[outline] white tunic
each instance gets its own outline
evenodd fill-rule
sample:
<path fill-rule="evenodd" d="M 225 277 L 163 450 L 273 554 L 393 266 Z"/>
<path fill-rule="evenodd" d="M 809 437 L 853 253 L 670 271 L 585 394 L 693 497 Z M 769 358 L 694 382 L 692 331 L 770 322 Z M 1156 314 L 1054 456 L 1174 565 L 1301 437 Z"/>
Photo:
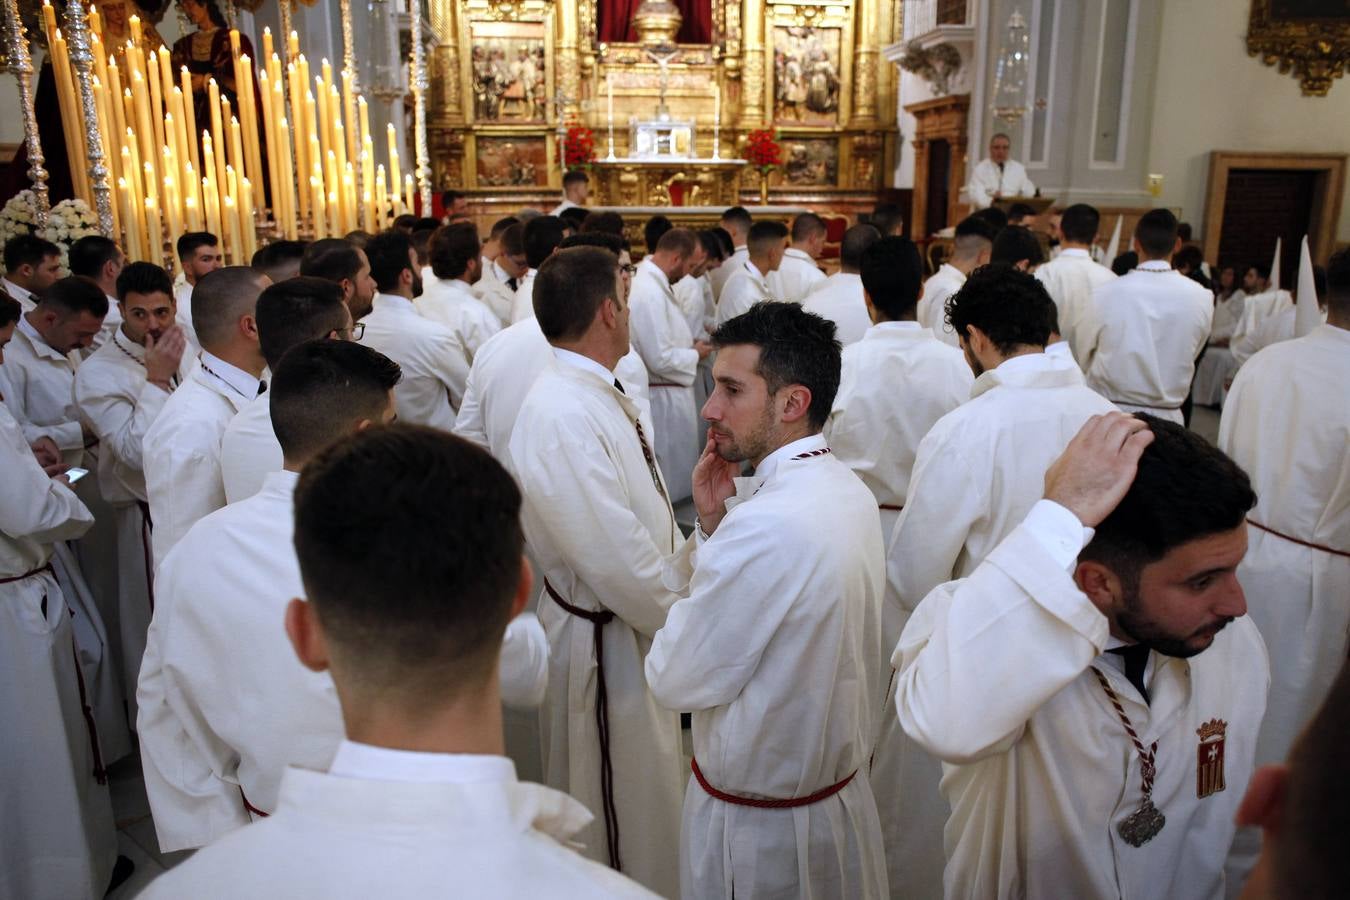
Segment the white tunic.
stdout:
<path fill-rule="evenodd" d="M 647 656 L 646 673 L 656 698 L 672 710 L 692 710 L 694 753 L 707 782 L 724 793 L 761 798 L 802 798 L 856 775 L 842 790 L 813 804 L 787 809 L 759 809 L 715 800 L 691 777 L 686 792 L 681 845 L 682 897 L 744 897 L 873 898 L 889 896 L 877 813 L 866 769 L 883 688 L 876 680 L 881 658 L 880 620 L 884 573 L 880 527 L 872 495 L 850 470 L 826 451 L 824 439 L 817 434 L 779 448 L 762 462 L 753 478 L 737 479 L 737 497 L 727 500 L 727 514 L 709 539 L 692 536 L 666 571 L 666 584 L 688 595 L 676 603 Z"/>
<path fill-rule="evenodd" d="M 1093 295 L 1098 288 L 1116 279 L 1117 275 L 1108 268 L 1093 261 L 1088 251 L 1077 248 L 1066 248 L 1053 260 L 1037 268 L 1034 274 L 1036 279 L 1042 283 L 1056 305 L 1060 334 L 1069 344 L 1075 358 L 1086 369 L 1088 344 L 1095 330 L 1093 323 Z"/>
<path fill-rule="evenodd" d="M 995 199 L 993 195 L 998 191 L 1004 199 L 1018 196 L 1033 196 L 1036 190 L 1035 185 L 1029 180 L 1024 166 L 1017 161 L 1008 160 L 1001 166 L 986 157 L 973 168 L 967 189 L 972 208 L 983 209 L 992 205 Z"/>
<path fill-rule="evenodd" d="M 871 325 L 871 321 L 867 311 L 860 274 L 839 272 L 822 281 L 807 297 L 803 304 L 805 310 L 834 322 L 836 329 L 836 337 L 845 347 L 861 340 Z"/>
<path fill-rule="evenodd" d="M 490 268 L 472 289 L 472 293 L 487 306 L 498 320 L 501 327 L 510 324 L 510 315 L 515 292 L 509 285 L 510 276 L 494 261 Z"/>
<path fill-rule="evenodd" d="M 513 324 L 528 318 L 533 318 L 535 314 L 533 303 L 533 289 L 537 274 L 537 269 L 531 268 L 519 279 L 516 291 L 513 296 L 510 311 L 510 320 Z"/>
<path fill-rule="evenodd" d="M 41 437 L 50 437 L 62 452 L 66 464 L 79 465 L 84 457 L 84 439 L 73 390 L 75 372 L 79 362 L 78 355 L 58 352 L 47 343 L 25 317 L 21 315 L 10 342 L 4 349 L 4 367 L 9 385 L 4 400 L 23 429 L 30 444 Z"/>
<path fill-rule="evenodd" d="M 228 423 L 257 393 L 259 380 L 203 350 L 201 356 L 202 364 L 183 385 L 176 389 L 146 433 L 143 445 L 144 470 L 153 528 L 153 551 L 156 570 L 174 544 L 201 518 L 227 504 L 221 474 L 221 440 Z"/>
<path fill-rule="evenodd" d="M 1224 861 L 1234 834 L 1234 816 L 1252 773 L 1256 731 L 1265 707 L 1268 673 L 1265 649 L 1250 618 L 1239 618 L 1217 636 L 1209 649 L 1188 660 L 1152 654 L 1145 675 L 1152 703 L 1147 706 L 1123 673 L 1123 659 L 1103 651 L 1122 642 L 1111 640 L 1106 619 L 1074 583 L 1069 573 L 1089 534 L 1065 508 L 1045 500 L 965 580 L 941 586 L 919 604 L 892 657 L 898 676 L 897 706 L 905 732 L 943 763 L 942 792 L 953 808 L 945 829 L 947 897 L 967 898 L 1217 898 L 1224 893 Z M 1157 742 L 1153 801 L 1167 819 L 1161 831 L 1141 848 L 1125 844 L 1116 827 L 1141 804 L 1141 760 L 1092 668 L 1102 672 L 1146 748 Z M 1210 724 L 1221 726 L 1222 744 L 1203 742 L 1198 730 Z M 1215 768 L 1223 772 L 1218 791 L 1210 792 Z"/>
<path fill-rule="evenodd" d="M 954 347 L 959 347 L 958 334 L 945 322 L 945 306 L 948 298 L 959 290 L 965 283 L 967 276 L 949 263 L 944 263 L 935 274 L 924 283 L 923 295 L 918 302 L 918 310 L 917 317 L 920 324 L 930 329 L 944 342 Z"/>
<path fill-rule="evenodd" d="M 194 286 L 184 281 L 174 283 L 174 295 L 176 303 L 176 323 L 182 327 L 188 340 L 190 352 L 194 355 L 200 350 L 200 342 L 195 332 L 192 320 L 191 301 Z"/>
<path fill-rule="evenodd" d="M 361 320 L 366 324 L 362 343 L 384 354 L 402 367 L 402 379 L 394 389 L 398 417 L 401 421 L 451 430 L 455 424 L 457 408 L 464 392 L 469 370 L 467 353 L 456 335 L 444 326 L 419 315 L 412 301 L 399 296 L 380 293 L 375 296 L 372 311 Z"/>
<path fill-rule="evenodd" d="M 658 706 L 648 690 L 642 667 L 652 639 L 677 597 L 662 585 L 663 560 L 675 550 L 678 531 L 669 502 L 655 482 L 635 426 L 650 430 L 650 419 L 612 385 L 613 376 L 595 361 L 556 349 L 555 358 L 537 378 L 520 409 L 519 423 L 510 440 L 510 462 L 526 499 L 522 519 L 528 543 L 545 579 L 567 603 L 585 610 L 613 612 L 601 635 L 619 845 L 622 871 L 667 897 L 680 890 L 674 848 L 678 845 L 681 778 L 679 715 Z M 565 791 L 599 814 L 604 808 L 601 780 L 602 759 L 597 720 L 598 671 L 595 626 L 541 594 L 538 610 L 550 642 L 549 698 L 543 718 L 544 762 L 547 783 Z M 581 835 L 588 858 L 607 862 L 610 858 L 602 814 Z"/>
<path fill-rule="evenodd" d="M 1231 342 L 1235 331 L 1243 316 L 1245 305 L 1245 295 L 1240 291 L 1236 291 L 1226 299 L 1216 299 L 1209 341 L 1204 355 L 1197 365 L 1192 391 L 1192 400 L 1199 405 L 1218 406 L 1222 404 L 1226 395 L 1227 387 L 1238 370 L 1238 366 L 1229 346 L 1216 346 L 1215 341 Z"/>
<path fill-rule="evenodd" d="M 667 277 L 650 258 L 644 258 L 634 276 L 629 298 L 632 347 L 641 357 L 648 373 L 655 438 L 652 444 L 669 490 L 671 503 L 678 503 L 692 495 L 691 474 L 701 452 L 694 385 L 699 358 L 682 312 Z"/>
<path fill-rule="evenodd" d="M 1267 319 L 1276 316 L 1282 311 L 1293 307 L 1292 295 L 1288 291 L 1271 288 L 1259 294 L 1246 296 L 1242 315 L 1232 334 L 1230 349 L 1238 366 L 1243 365 L 1259 348 L 1256 343 L 1256 334 L 1260 325 Z"/>
<path fill-rule="evenodd" d="M 1350 330 L 1322 324 L 1304 337 L 1267 348 L 1252 358 L 1236 376 L 1221 418 L 1218 445 L 1248 472 L 1259 502 L 1249 515 L 1249 550 L 1237 573 L 1247 596 L 1250 614 L 1270 648 L 1272 675 L 1271 702 L 1258 743 L 1257 764 L 1284 761 L 1291 742 L 1319 706 L 1345 660 L 1350 638 L 1350 477 L 1350 408 L 1343 389 L 1350 383 Z M 1317 550 L 1289 538 L 1317 545 Z"/>
<path fill-rule="evenodd" d="M 785 250 L 779 269 L 769 274 L 767 280 L 770 295 L 779 300 L 801 304 L 810 291 L 827 278 L 811 256 L 805 252 L 796 248 L 790 247 Z"/>
<path fill-rule="evenodd" d="M 282 469 L 284 462 L 283 451 L 273 429 L 270 414 L 270 393 L 264 393 L 251 401 L 230 420 L 222 437 L 221 462 L 222 479 L 227 503 L 234 503 L 256 494 L 268 474 Z"/>
<path fill-rule="evenodd" d="M 735 247 L 731 256 L 727 257 L 718 268 L 711 270 L 707 276 L 713 289 L 715 300 L 720 303 L 722 289 L 732 273 L 739 270 L 744 262 L 749 261 L 748 245 L 742 244 Z"/>
<path fill-rule="evenodd" d="M 78 538 L 90 528 L 94 518 L 70 489 L 48 477 L 36 463 L 24 434 L 4 403 L 0 407 L 0 579 L 19 579 L 0 584 L 0 722 L 5 723 L 0 745 L 4 813 L 0 821 L 0 896 L 58 900 L 103 897 L 117 855 L 116 836 L 108 788 L 94 780 L 96 759 L 83 710 L 83 687 L 75 660 L 71 616 L 59 585 L 50 572 L 19 577 L 42 568 L 51 559 L 53 542 Z"/>
<path fill-rule="evenodd" d="M 742 314 L 758 303 L 777 299 L 770 291 L 765 275 L 747 257 L 727 279 L 720 294 L 717 307 L 717 322 L 719 326 L 730 319 Z"/>
<path fill-rule="evenodd" d="M 277 809 L 271 818 L 235 832 L 156 879 L 142 896 L 149 900 L 187 897 L 226 900 L 243 896 L 325 900 L 337 897 L 419 898 L 452 895 L 488 898 L 645 898 L 655 896 L 621 876 L 575 853 L 568 844 L 591 816 L 578 802 L 554 790 L 518 781 L 510 761 L 502 757 L 403 752 L 344 742 L 329 774 L 293 768 L 285 772 Z"/>
<path fill-rule="evenodd" d="M 467 282 L 459 279 L 442 279 L 433 275 L 424 281 L 423 294 L 415 300 L 416 309 L 425 317 L 442 324 L 456 334 L 464 348 L 470 365 L 481 344 L 502 329 L 501 321 L 485 302 L 475 297 Z"/>
<path fill-rule="evenodd" d="M 705 339 L 716 326 L 716 309 L 710 282 L 706 274 L 698 277 L 687 275 L 674 285 L 673 289 L 679 306 L 692 336 L 696 339 Z"/>
<path fill-rule="evenodd" d="M 19 303 L 23 313 L 31 312 L 36 306 L 36 297 L 32 292 L 18 285 L 6 278 L 0 278 L 0 286 L 8 295 Z"/>
<path fill-rule="evenodd" d="M 1093 332 L 1087 343 L 1085 367 L 1088 385 L 1126 411 L 1142 411 L 1181 424 L 1181 408 L 1189 393 L 1196 361 L 1209 336 L 1213 314 L 1213 295 L 1198 283 L 1170 268 L 1168 261 L 1145 261 L 1126 275 L 1106 283 L 1094 293 Z"/>

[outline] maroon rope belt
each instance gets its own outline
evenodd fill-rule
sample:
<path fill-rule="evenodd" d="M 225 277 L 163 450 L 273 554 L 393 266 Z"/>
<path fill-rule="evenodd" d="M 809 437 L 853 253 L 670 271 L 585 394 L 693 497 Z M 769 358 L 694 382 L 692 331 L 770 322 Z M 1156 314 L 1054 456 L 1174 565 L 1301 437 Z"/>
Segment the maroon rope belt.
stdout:
<path fill-rule="evenodd" d="M 17 576 L 0 578 L 0 585 L 5 584 L 18 582 L 45 572 L 54 575 L 54 571 L 50 562 L 49 562 L 38 568 Z"/>
<path fill-rule="evenodd" d="M 146 574 L 148 599 L 151 614 L 154 610 L 153 573 L 153 563 L 151 543 L 152 523 L 148 503 L 138 500 L 137 504 L 142 514 L 141 537 L 142 541 L 143 559 Z"/>
<path fill-rule="evenodd" d="M 878 504 L 879 509 L 889 511 L 899 511 L 903 510 L 903 505 L 883 504 Z"/>
<path fill-rule="evenodd" d="M 853 780 L 857 773 L 856 769 L 842 780 L 834 784 L 806 796 L 797 798 L 775 799 L 766 799 L 745 797 L 724 792 L 711 785 L 704 776 L 699 767 L 696 759 L 691 759 L 691 769 L 696 779 L 705 792 L 714 798 L 730 804 L 763 809 L 789 809 L 811 805 L 837 794 Z"/>
<path fill-rule="evenodd" d="M 248 799 L 241 785 L 239 785 L 239 791 L 243 805 L 247 813 L 253 816 L 266 818 L 271 815 L 252 805 Z"/>
<path fill-rule="evenodd" d="M 651 382 L 648 387 L 657 388 L 677 388 L 692 387 L 692 385 L 682 385 L 670 382 Z"/>
<path fill-rule="evenodd" d="M 596 719 L 601 760 L 601 783 L 602 803 L 610 868 L 621 870 L 619 846 L 619 827 L 614 792 L 607 691 L 603 650 L 603 627 L 615 618 L 614 612 L 607 610 L 592 611 L 580 608 L 566 602 L 545 578 L 544 587 L 547 595 L 566 612 L 592 623 L 597 667 L 597 686 Z"/>
<path fill-rule="evenodd" d="M 1350 558 L 1350 552 L 1339 550 L 1300 539 L 1275 530 L 1248 517 L 1247 523 L 1261 530 L 1290 542 L 1312 549 L 1342 557 Z"/>

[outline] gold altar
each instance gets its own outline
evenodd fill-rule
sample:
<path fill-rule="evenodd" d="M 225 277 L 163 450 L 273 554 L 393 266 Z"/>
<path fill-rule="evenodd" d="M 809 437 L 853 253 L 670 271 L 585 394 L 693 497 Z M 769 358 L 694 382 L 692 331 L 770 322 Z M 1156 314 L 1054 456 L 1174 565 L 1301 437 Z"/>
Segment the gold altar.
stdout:
<path fill-rule="evenodd" d="M 432 31 L 429 133 L 434 188 L 466 188 L 479 214 L 557 199 L 561 188 L 562 148 L 568 126 L 583 125 L 594 133 L 592 204 L 633 206 L 666 205 L 672 188 L 699 188 L 686 203 L 708 205 L 759 202 L 759 176 L 739 162 L 748 132 L 771 127 L 783 148 L 784 162 L 770 177 L 769 202 L 839 209 L 869 205 L 886 182 L 895 160 L 896 76 L 879 51 L 901 33 L 902 4 L 871 0 L 711 0 L 712 43 L 671 45 L 658 54 L 642 43 L 600 43 L 597 37 L 597 0 L 429 0 Z M 693 145 L 686 159 L 636 162 L 630 142 L 631 123 L 655 119 L 663 97 L 669 120 L 694 122 Z M 611 120 L 615 162 L 608 162 Z"/>

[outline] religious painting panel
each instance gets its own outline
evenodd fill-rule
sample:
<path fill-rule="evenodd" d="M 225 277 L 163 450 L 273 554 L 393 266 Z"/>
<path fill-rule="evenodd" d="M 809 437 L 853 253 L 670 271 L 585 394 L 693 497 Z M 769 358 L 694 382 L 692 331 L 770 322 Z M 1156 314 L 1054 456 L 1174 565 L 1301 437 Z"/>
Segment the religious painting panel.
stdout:
<path fill-rule="evenodd" d="M 476 178 L 478 187 L 530 187 L 547 185 L 550 169 L 547 141 L 545 137 L 511 136 L 480 136 L 475 139 L 476 161 Z"/>
<path fill-rule="evenodd" d="M 844 95 L 841 58 L 842 31 L 837 28 L 790 25 L 776 25 L 773 29 L 773 78 L 774 122 L 780 126 L 805 125 L 833 127 L 839 124 L 841 99 Z"/>
<path fill-rule="evenodd" d="M 784 164 L 782 171 L 782 185 L 795 187 L 834 187 L 838 184 L 839 166 L 839 145 L 836 138 L 803 137 L 783 135 L 779 139 L 783 147 Z"/>
<path fill-rule="evenodd" d="M 468 82 L 472 93 L 472 120 L 479 123 L 540 125 L 549 122 L 549 108 L 553 80 L 552 63 L 546 22 L 470 21 L 469 26 Z"/>

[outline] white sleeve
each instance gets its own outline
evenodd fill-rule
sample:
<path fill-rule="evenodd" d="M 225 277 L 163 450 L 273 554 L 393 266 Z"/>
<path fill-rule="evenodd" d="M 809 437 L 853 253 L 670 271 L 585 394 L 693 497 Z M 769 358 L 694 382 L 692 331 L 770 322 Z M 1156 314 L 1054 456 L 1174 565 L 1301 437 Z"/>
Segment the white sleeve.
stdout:
<path fill-rule="evenodd" d="M 465 392 L 469 373 L 468 355 L 459 337 L 443 326 L 439 326 L 445 333 L 436 343 L 428 364 L 436 378 L 446 387 L 452 406 L 458 409 Z"/>
<path fill-rule="evenodd" d="M 898 673 L 896 701 L 900 722 L 906 733 L 930 753 L 949 764 L 965 764 L 1008 749 L 1020 737 L 1028 719 L 1057 693 L 1082 674 L 1105 645 L 1108 635 L 1107 620 L 1075 585 L 1068 570 L 1086 535 L 1080 523 L 1067 510 L 1043 499 L 967 579 L 939 586 L 921 602 L 900 638 L 891 661 Z"/>
<path fill-rule="evenodd" d="M 548 678 L 548 643 L 545 630 L 533 612 L 522 612 L 509 623 L 504 636 L 499 668 L 501 699 L 504 704 L 518 708 L 532 708 L 541 705 L 546 693 Z"/>
<path fill-rule="evenodd" d="M 186 445 L 182 442 L 188 435 L 181 431 L 165 435 L 166 446 L 145 448 L 147 492 L 153 526 L 153 546 L 156 569 L 164 559 L 171 547 L 179 541 L 196 522 L 210 513 L 227 505 L 219 458 L 203 448 Z"/>
<path fill-rule="evenodd" d="M 989 207 L 993 199 L 988 188 L 979 178 L 980 168 L 978 162 L 972 170 L 972 174 L 967 186 L 968 193 L 973 207 L 980 209 Z"/>
<path fill-rule="evenodd" d="M 111 451 L 118 461 L 130 468 L 143 471 L 143 437 L 169 397 L 169 392 L 146 381 L 135 401 L 129 402 L 123 396 L 98 392 L 100 385 L 91 384 L 92 376 L 85 376 L 86 368 L 81 368 L 77 373 L 75 381 L 75 399 L 81 413 L 101 442 L 103 452 Z"/>
<path fill-rule="evenodd" d="M 62 451 L 82 450 L 84 446 L 83 433 L 80 422 L 76 420 L 64 421 L 48 425 L 42 425 L 35 423 L 26 405 L 28 372 L 24 366 L 13 363 L 5 366 L 10 388 L 4 400 L 21 427 L 27 443 L 31 444 L 43 437 L 51 438 Z"/>
<path fill-rule="evenodd" d="M 464 393 L 453 430 L 454 434 L 486 449 L 490 450 L 480 398 L 480 393 L 476 381 L 477 370 L 471 367 L 467 380 Z"/>
<path fill-rule="evenodd" d="M 0 480 L 0 532 L 14 538 L 27 538 L 44 543 L 78 538 L 88 531 L 94 521 L 93 516 L 70 488 L 48 476 L 38 463 L 21 428 L 4 406 L 0 403 L 0 470 L 4 473 Z"/>
<path fill-rule="evenodd" d="M 691 346 L 679 346 L 675 343 L 663 311 L 657 304 L 667 302 L 664 296 L 655 300 L 647 296 L 631 306 L 632 319 L 631 328 L 632 341 L 648 370 L 656 378 L 686 386 L 692 384 L 698 362 L 698 352 Z"/>

